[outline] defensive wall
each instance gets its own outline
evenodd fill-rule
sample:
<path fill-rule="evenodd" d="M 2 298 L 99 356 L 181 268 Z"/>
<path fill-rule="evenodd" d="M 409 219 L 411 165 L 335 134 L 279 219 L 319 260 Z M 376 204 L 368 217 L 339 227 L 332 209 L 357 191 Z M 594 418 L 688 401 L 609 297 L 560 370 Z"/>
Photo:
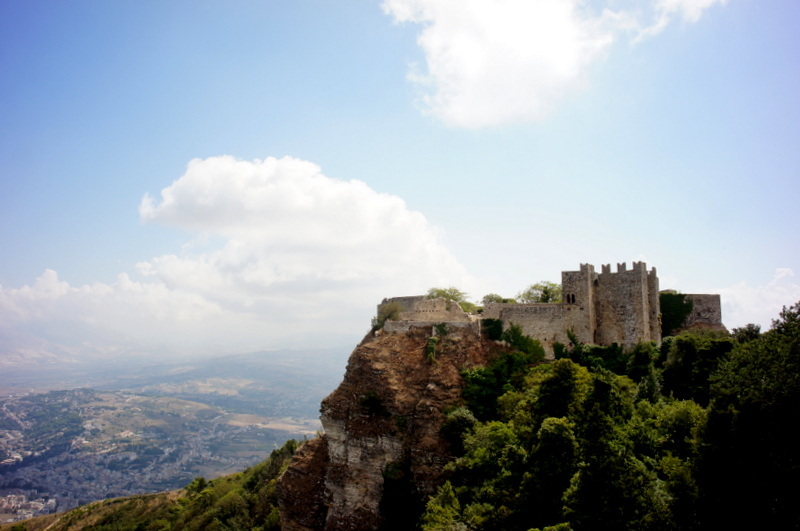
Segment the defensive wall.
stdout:
<path fill-rule="evenodd" d="M 625 263 L 618 263 L 616 272 L 611 272 L 611 265 L 603 265 L 599 274 L 591 264 L 581 264 L 578 271 L 562 271 L 562 303 L 507 304 L 491 303 L 484 307 L 483 318 L 501 319 L 506 323 L 519 325 L 524 333 L 539 340 L 547 352 L 552 353 L 554 343 L 570 344 L 567 332 L 571 331 L 580 342 L 602 345 L 620 344 L 629 347 L 640 341 L 660 341 L 660 324 L 659 287 L 656 269 L 647 270 L 645 262 L 634 262 L 630 270 Z"/>
<path fill-rule="evenodd" d="M 696 328 L 714 330 L 726 330 L 721 320 L 721 304 L 720 295 L 716 294 L 686 294 L 685 299 L 692 302 L 692 310 L 685 320 L 683 326 L 684 329 Z"/>
<path fill-rule="evenodd" d="M 412 327 L 434 326 L 441 323 L 446 323 L 449 328 L 469 328 L 478 331 L 480 326 L 479 319 L 466 313 L 456 302 L 446 300 L 442 298 L 431 299 L 424 296 L 410 296 L 406 297 L 397 297 L 384 299 L 379 306 L 379 312 L 381 306 L 394 302 L 403 308 L 394 319 L 385 320 L 384 330 L 388 332 L 406 332 Z"/>
<path fill-rule="evenodd" d="M 402 307 L 396 319 L 385 321 L 384 330 L 391 332 L 406 331 L 413 327 L 428 326 L 445 323 L 451 328 L 471 328 L 479 331 L 480 319 L 501 319 L 506 327 L 516 323 L 525 334 L 539 340 L 547 353 L 552 356 L 555 343 L 570 344 L 568 332 L 572 332 L 579 342 L 607 346 L 615 343 L 629 348 L 641 341 L 661 342 L 661 320 L 659 296 L 659 281 L 655 267 L 648 270 L 645 262 L 633 262 L 629 270 L 625 262 L 616 264 L 616 271 L 612 272 L 610 265 L 602 265 L 599 274 L 591 264 L 581 264 L 577 271 L 562 271 L 562 303 L 487 303 L 479 317 L 465 313 L 455 302 L 421 296 L 386 298 L 379 306 L 389 303 L 396 303 Z M 693 311 L 686 320 L 684 328 L 699 328 L 726 330 L 721 322 L 720 295 L 686 294 L 687 299 L 693 302 Z"/>

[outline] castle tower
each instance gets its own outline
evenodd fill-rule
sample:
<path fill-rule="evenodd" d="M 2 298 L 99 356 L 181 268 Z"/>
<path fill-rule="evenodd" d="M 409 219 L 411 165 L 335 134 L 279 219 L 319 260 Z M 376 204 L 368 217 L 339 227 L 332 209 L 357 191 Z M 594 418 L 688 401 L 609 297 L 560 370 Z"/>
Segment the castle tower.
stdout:
<path fill-rule="evenodd" d="M 658 281 L 655 270 L 648 273 L 645 262 L 634 262 L 630 271 L 625 263 L 617 264 L 617 271 L 613 274 L 609 265 L 604 265 L 595 285 L 595 307 L 597 328 L 594 342 L 601 345 L 616 343 L 629 347 L 640 341 L 660 340 L 660 325 L 658 321 L 660 310 L 658 299 Z"/>
<path fill-rule="evenodd" d="M 659 279 L 657 275 L 656 268 L 653 266 L 647 274 L 649 305 L 650 315 L 649 313 L 650 336 L 650 340 L 659 343 L 661 342 L 661 320 Z"/>
<path fill-rule="evenodd" d="M 594 283 L 597 276 L 594 270 L 594 266 L 590 264 L 580 264 L 580 269 L 576 271 L 562 271 L 562 300 L 565 329 L 571 329 L 579 341 L 587 343 L 595 343 L 594 332 L 596 328 L 595 303 Z"/>

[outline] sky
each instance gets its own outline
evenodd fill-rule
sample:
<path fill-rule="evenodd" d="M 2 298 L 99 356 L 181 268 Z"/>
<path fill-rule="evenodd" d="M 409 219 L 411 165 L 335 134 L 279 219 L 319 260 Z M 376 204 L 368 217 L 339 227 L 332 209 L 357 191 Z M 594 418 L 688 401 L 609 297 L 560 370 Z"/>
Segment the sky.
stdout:
<path fill-rule="evenodd" d="M 476 303 L 488 292 L 510 297 L 539 280 L 560 281 L 560 272 L 591 264 L 643 261 L 658 270 L 662 289 L 722 294 L 723 322 L 730 328 L 756 322 L 766 329 L 782 308 L 800 300 L 800 60 L 800 3 L 793 0 L 372 0 L 89 1 L 6 0 L 0 8 L 0 363 L 146 355 L 203 355 L 289 347 L 353 345 L 368 329 L 377 304 L 385 297 L 425 293 L 430 287 L 459 287 Z"/>

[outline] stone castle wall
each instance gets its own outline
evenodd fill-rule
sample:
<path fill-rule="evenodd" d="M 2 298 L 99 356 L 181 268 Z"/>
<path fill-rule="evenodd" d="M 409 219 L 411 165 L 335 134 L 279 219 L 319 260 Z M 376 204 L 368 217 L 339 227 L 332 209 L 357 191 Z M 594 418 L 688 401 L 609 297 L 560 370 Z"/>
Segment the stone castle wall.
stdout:
<path fill-rule="evenodd" d="M 548 303 L 520 304 L 490 303 L 484 307 L 484 318 L 502 319 L 506 323 L 511 323 L 519 325 L 524 333 L 539 340 L 542 344 L 546 351 L 552 351 L 553 343 L 558 342 L 566 344 L 568 340 L 564 324 L 565 320 L 565 305 Z"/>
<path fill-rule="evenodd" d="M 384 330 L 388 332 L 405 332 L 412 328 L 427 326 L 431 327 L 440 323 L 446 323 L 451 328 L 469 328 L 477 331 L 479 327 L 478 320 L 465 313 L 457 303 L 440 298 L 430 299 L 424 296 L 413 296 L 409 297 L 398 297 L 384 299 L 377 309 L 386 304 L 396 303 L 404 307 L 395 320 L 387 320 L 384 324 Z"/>
<path fill-rule="evenodd" d="M 593 282 L 596 320 L 595 337 L 594 343 L 601 345 L 616 343 L 629 347 L 640 341 L 660 341 L 660 326 L 658 322 L 660 307 L 658 300 L 658 283 L 655 268 L 648 272 L 644 262 L 634 262 L 632 270 L 628 270 L 625 263 L 618 264 L 616 273 L 610 272 L 610 265 L 603 266 L 602 271 Z"/>
<path fill-rule="evenodd" d="M 721 303 L 719 294 L 688 294 L 684 297 L 692 303 L 692 311 L 687 317 L 682 327 L 688 329 L 694 328 L 698 328 L 714 330 L 726 330 L 721 321 Z"/>
<path fill-rule="evenodd" d="M 629 271 L 625 263 L 617 264 L 617 271 L 612 273 L 610 265 L 604 265 L 598 274 L 590 264 L 581 264 L 579 271 L 562 271 L 562 302 L 545 304 L 488 304 L 484 309 L 484 316 L 519 325 L 526 334 L 540 340 L 547 351 L 551 353 L 555 342 L 569 344 L 567 332 L 571 330 L 579 341 L 592 344 L 609 345 L 616 343 L 629 347 L 640 341 L 660 341 L 658 279 L 655 268 L 649 271 L 644 262 L 635 262 Z"/>
<path fill-rule="evenodd" d="M 562 302 L 521 304 L 489 303 L 485 305 L 482 318 L 502 319 L 506 326 L 519 325 L 524 333 L 539 340 L 548 354 L 552 356 L 554 343 L 569 344 L 568 331 L 572 331 L 579 342 L 606 346 L 616 343 L 629 348 L 641 341 L 661 342 L 661 325 L 658 276 L 655 267 L 648 271 L 645 262 L 633 262 L 630 270 L 625 263 L 618 263 L 614 273 L 609 265 L 603 265 L 598 274 L 592 264 L 581 264 L 578 271 L 562 271 Z M 443 322 L 456 327 L 477 327 L 477 317 L 468 315 L 454 302 L 417 296 L 386 299 L 380 304 L 395 302 L 404 308 L 397 320 L 385 322 L 384 329 L 388 331 L 406 331 L 415 326 L 431 326 Z M 719 295 L 686 295 L 693 303 L 694 310 L 686 322 L 686 328 L 697 327 L 722 330 Z"/>

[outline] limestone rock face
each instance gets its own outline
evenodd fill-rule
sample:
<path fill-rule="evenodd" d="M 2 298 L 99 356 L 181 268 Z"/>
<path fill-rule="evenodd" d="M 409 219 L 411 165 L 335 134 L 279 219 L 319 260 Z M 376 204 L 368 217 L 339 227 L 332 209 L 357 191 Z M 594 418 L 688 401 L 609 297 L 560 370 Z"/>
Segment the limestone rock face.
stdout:
<path fill-rule="evenodd" d="M 281 477 L 277 486 L 282 512 L 293 515 L 292 519 L 284 523 L 282 529 L 294 531 L 306 531 L 324 528 L 326 514 L 324 510 L 326 503 L 326 495 L 324 487 L 324 473 L 328 464 L 327 439 L 322 437 L 311 440 L 300 448 L 294 456 L 291 465 Z"/>
<path fill-rule="evenodd" d="M 432 332 L 430 326 L 403 333 L 386 333 L 375 337 L 369 336 L 351 353 L 343 383 L 322 402 L 321 419 L 326 434 L 307 444 L 295 457 L 289 468 L 279 481 L 279 495 L 282 524 L 285 529 L 379 529 L 389 520 L 409 516 L 393 514 L 391 495 L 384 496 L 389 482 L 400 482 L 421 501 L 442 483 L 442 468 L 451 457 L 449 445 L 441 436 L 441 428 L 445 418 L 443 411 L 459 402 L 463 383 L 459 370 L 486 363 L 494 344 L 484 343 L 472 330 L 456 330 L 438 339 L 434 361 L 426 354 L 426 345 Z"/>

